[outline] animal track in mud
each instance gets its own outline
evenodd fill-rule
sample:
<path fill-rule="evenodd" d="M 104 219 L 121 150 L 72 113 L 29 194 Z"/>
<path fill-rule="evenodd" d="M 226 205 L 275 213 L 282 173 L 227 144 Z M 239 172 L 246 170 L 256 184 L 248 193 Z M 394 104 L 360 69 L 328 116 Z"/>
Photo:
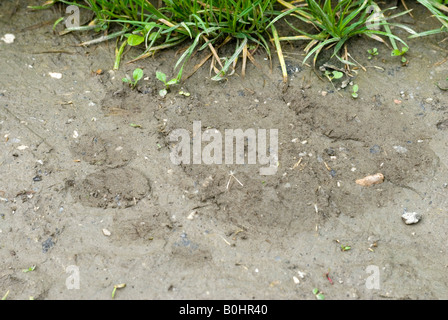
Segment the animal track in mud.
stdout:
<path fill-rule="evenodd" d="M 129 148 L 127 143 L 118 137 L 103 137 L 90 133 L 80 137 L 72 142 L 70 146 L 71 151 L 74 157 L 82 160 L 92 165 L 97 165 L 101 166 L 104 165 L 110 168 L 115 168 L 123 166 L 130 162 L 135 155 L 135 152 Z"/>
<path fill-rule="evenodd" d="M 151 188 L 148 179 L 140 173 L 134 170 L 127 168 L 120 168 L 116 169 L 106 169 L 89 175 L 79 183 L 75 182 L 72 192 L 73 197 L 82 204 L 89 207 L 108 208 L 126 208 L 134 206 L 150 192 Z"/>

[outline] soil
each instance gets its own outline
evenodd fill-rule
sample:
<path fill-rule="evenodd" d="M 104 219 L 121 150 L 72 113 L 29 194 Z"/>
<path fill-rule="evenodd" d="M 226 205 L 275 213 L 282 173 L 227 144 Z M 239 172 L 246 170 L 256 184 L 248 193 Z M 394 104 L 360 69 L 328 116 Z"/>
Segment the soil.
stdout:
<path fill-rule="evenodd" d="M 406 66 L 383 44 L 363 38 L 351 40 L 348 51 L 365 69 L 352 70 L 352 81 L 359 85 L 359 98 L 352 99 L 350 85 L 340 91 L 342 80 L 327 81 L 318 67 L 325 63 L 338 64 L 323 51 L 314 70 L 303 63 L 303 43 L 284 44 L 290 82 L 283 84 L 279 64 L 274 52 L 271 65 L 261 50 L 255 55 L 259 67 L 249 64 L 244 79 L 240 67 L 226 80 L 217 82 L 210 80 L 209 63 L 162 98 L 157 94 L 163 85 L 154 77 L 157 70 L 172 76 L 180 47 L 132 64 L 125 63 L 140 53 L 136 48 L 126 53 L 120 69 L 113 72 L 115 41 L 84 48 L 75 45 L 99 36 L 88 32 L 60 35 L 52 33 L 52 23 L 63 14 L 62 7 L 39 11 L 26 10 L 26 3 L 38 4 L 42 1 L 1 1 L 0 6 L 0 36 L 10 32 L 17 37 L 11 45 L 0 40 L 0 297 L 9 291 L 7 299 L 110 299 L 114 285 L 127 284 L 117 291 L 114 299 L 316 299 L 312 289 L 318 288 L 328 299 L 448 299 L 448 263 L 446 230 L 448 225 L 448 97 L 435 83 L 446 84 L 448 53 L 443 34 L 409 41 Z M 222 133 L 227 129 L 278 129 L 278 166 L 275 175 L 260 176 L 261 164 L 172 164 L 170 132 L 183 128 L 192 134 L 194 121 L 201 121 L 202 131 L 212 127 Z M 404 16 L 399 19 L 419 32 L 439 25 L 420 6 L 410 3 L 415 18 Z M 145 77 L 134 91 L 121 80 L 139 66 L 144 70 Z M 356 184 L 355 180 L 378 173 L 383 173 L 385 182 L 367 187 Z M 417 224 L 407 225 L 400 218 L 404 212 L 418 212 L 422 218 Z M 74 266 L 79 272 L 79 290 L 70 286 Z M 198 52 L 186 68 L 186 73 L 207 54 Z M 377 45 L 379 54 L 368 60 L 367 49 Z M 51 78 L 50 72 L 62 73 L 62 79 Z M 190 92 L 190 96 L 178 95 L 179 90 Z M 404 32 L 397 30 L 398 36 L 407 37 Z M 34 265 L 34 271 L 23 272 Z"/>

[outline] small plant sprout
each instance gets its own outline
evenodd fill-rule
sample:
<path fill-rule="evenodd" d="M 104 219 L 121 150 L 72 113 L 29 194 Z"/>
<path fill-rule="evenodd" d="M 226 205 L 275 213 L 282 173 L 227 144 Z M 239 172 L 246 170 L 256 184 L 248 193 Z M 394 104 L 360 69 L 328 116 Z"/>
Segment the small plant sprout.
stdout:
<path fill-rule="evenodd" d="M 391 52 L 391 56 L 401 56 L 401 62 L 406 64 L 407 60 L 404 56 L 404 54 L 410 49 L 407 47 L 403 47 L 401 51 L 399 49 L 395 49 Z"/>
<path fill-rule="evenodd" d="M 1 300 L 6 300 L 9 294 L 9 289 L 4 296 L 3 296 Z"/>
<path fill-rule="evenodd" d="M 133 80 L 132 80 L 127 77 L 122 79 L 123 82 L 125 83 L 129 83 L 133 90 L 134 89 L 139 81 L 142 79 L 143 75 L 143 70 L 139 68 L 138 68 L 134 70 L 133 75 Z"/>
<path fill-rule="evenodd" d="M 358 98 L 358 90 L 359 88 L 357 84 L 355 84 L 354 86 L 353 84 L 352 90 L 353 90 L 351 95 L 353 95 L 351 96 L 355 99 Z"/>
<path fill-rule="evenodd" d="M 351 250 L 351 246 L 345 245 L 341 245 L 341 251 L 347 251 Z"/>
<path fill-rule="evenodd" d="M 323 293 L 321 292 L 320 291 L 318 288 L 314 288 L 313 290 L 313 294 L 314 294 L 317 300 L 325 300 L 325 297 Z"/>
<path fill-rule="evenodd" d="M 34 265 L 32 266 L 27 269 L 23 269 L 22 272 L 25 273 L 30 272 L 35 270 L 36 266 Z"/>
<path fill-rule="evenodd" d="M 337 90 L 332 80 L 335 79 L 339 79 L 343 77 L 344 73 L 339 71 L 334 70 L 334 71 L 331 72 L 327 70 L 325 71 L 325 75 L 328 79 L 332 85 L 336 92 Z M 342 96 L 339 92 L 337 93 Z"/>
<path fill-rule="evenodd" d="M 369 60 L 373 58 L 371 57 L 378 55 L 378 51 L 376 47 L 372 48 L 374 49 L 370 49 L 366 51 L 371 55 L 368 58 Z"/>
<path fill-rule="evenodd" d="M 329 72 L 330 71 L 325 71 L 325 75 L 331 82 L 334 79 L 339 79 L 343 77 L 343 73 L 339 71 L 335 71 Z"/>
<path fill-rule="evenodd" d="M 121 289 L 126 287 L 126 285 L 127 284 L 124 283 L 115 285 L 114 286 L 112 293 L 112 299 L 116 298 L 115 297 L 116 291 L 117 289 Z"/>
<path fill-rule="evenodd" d="M 178 83 L 178 79 L 176 78 L 174 78 L 168 81 L 166 80 L 167 78 L 165 73 L 158 71 L 156 73 L 156 78 L 162 82 L 165 86 L 165 88 L 159 91 L 159 95 L 164 98 L 167 94 L 170 86 Z"/>

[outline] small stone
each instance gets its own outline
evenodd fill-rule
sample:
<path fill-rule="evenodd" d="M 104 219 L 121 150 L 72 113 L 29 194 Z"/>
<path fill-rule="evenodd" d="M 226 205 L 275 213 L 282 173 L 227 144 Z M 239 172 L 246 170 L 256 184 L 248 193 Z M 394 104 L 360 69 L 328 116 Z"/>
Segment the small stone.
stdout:
<path fill-rule="evenodd" d="M 299 284 L 300 282 L 300 280 L 295 276 L 293 276 L 293 280 L 295 284 Z"/>
<path fill-rule="evenodd" d="M 370 148 L 370 153 L 372 154 L 376 154 L 380 152 L 381 151 L 381 147 L 377 145 L 375 145 Z"/>
<path fill-rule="evenodd" d="M 57 73 L 49 72 L 50 77 L 51 77 L 55 79 L 60 79 L 62 78 L 62 74 L 61 73 Z"/>
<path fill-rule="evenodd" d="M 380 173 L 378 173 L 373 175 L 367 176 L 361 179 L 357 179 L 355 182 L 359 185 L 368 187 L 369 186 L 377 184 L 383 183 L 384 179 L 384 175 Z"/>
<path fill-rule="evenodd" d="M 191 212 L 187 217 L 188 220 L 193 220 L 195 217 L 197 213 L 197 211 L 195 210 Z"/>
<path fill-rule="evenodd" d="M 49 238 L 43 242 L 42 243 L 42 249 L 43 253 L 47 253 L 49 249 L 51 249 L 54 245 L 53 239 L 51 237 Z"/>
<path fill-rule="evenodd" d="M 402 216 L 402 219 L 407 225 L 414 224 L 418 223 L 422 218 L 421 214 L 416 212 L 404 212 Z"/>
<path fill-rule="evenodd" d="M 102 229 L 103 234 L 106 236 L 111 236 L 111 232 L 107 229 Z"/>
<path fill-rule="evenodd" d="M 15 35 L 11 34 L 5 34 L 0 40 L 4 41 L 7 44 L 11 44 L 13 43 L 15 39 Z"/>
<path fill-rule="evenodd" d="M 393 148 L 394 148 L 396 152 L 401 153 L 406 153 L 408 151 L 407 148 L 400 146 L 393 146 Z"/>

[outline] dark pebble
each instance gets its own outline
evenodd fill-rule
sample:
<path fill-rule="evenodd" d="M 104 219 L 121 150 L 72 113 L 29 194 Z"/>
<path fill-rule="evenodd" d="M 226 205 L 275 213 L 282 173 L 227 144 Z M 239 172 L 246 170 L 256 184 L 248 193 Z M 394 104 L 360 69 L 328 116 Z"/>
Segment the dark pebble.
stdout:
<path fill-rule="evenodd" d="M 33 180 L 35 182 L 37 182 L 42 181 L 42 177 L 39 175 L 38 175 L 34 177 Z"/>
<path fill-rule="evenodd" d="M 54 246 L 54 243 L 51 237 L 49 238 L 42 243 L 42 249 L 43 253 L 45 253 Z"/>
<path fill-rule="evenodd" d="M 370 153 L 372 154 L 376 154 L 380 152 L 381 151 L 381 147 L 377 145 L 374 145 L 374 146 L 370 148 Z"/>

